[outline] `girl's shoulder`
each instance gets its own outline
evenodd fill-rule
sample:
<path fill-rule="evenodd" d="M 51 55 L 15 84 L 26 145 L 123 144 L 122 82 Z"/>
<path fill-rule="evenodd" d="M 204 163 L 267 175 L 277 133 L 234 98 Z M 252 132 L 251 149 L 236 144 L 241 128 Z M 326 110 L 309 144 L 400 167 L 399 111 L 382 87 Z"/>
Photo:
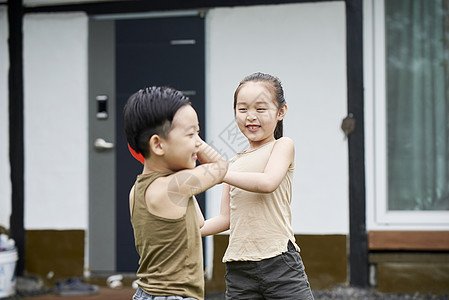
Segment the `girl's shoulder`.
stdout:
<path fill-rule="evenodd" d="M 293 147 L 294 149 L 294 141 L 289 137 L 285 137 L 285 136 L 278 139 L 277 139 L 274 146 L 277 147 L 281 146 L 282 147 Z"/>
<path fill-rule="evenodd" d="M 295 148 L 294 143 L 292 139 L 288 137 L 282 137 L 277 140 L 276 141 L 272 151 L 272 156 L 276 157 L 278 159 L 278 163 L 282 162 L 280 161 L 285 161 L 289 163 L 289 168 L 294 168 L 295 163 L 294 162 L 295 152 Z"/>

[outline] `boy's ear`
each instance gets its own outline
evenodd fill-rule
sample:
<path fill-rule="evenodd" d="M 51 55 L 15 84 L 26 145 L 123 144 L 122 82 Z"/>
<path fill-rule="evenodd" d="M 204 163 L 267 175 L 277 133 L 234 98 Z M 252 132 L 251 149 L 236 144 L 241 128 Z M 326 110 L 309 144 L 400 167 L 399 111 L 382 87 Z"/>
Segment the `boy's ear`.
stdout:
<path fill-rule="evenodd" d="M 280 121 L 285 117 L 287 110 L 287 105 L 284 105 L 283 107 L 279 109 L 278 113 L 277 120 Z"/>
<path fill-rule="evenodd" d="M 164 144 L 164 140 L 159 136 L 155 134 L 150 138 L 149 143 L 150 151 L 156 155 L 160 156 L 164 154 L 165 153 Z"/>

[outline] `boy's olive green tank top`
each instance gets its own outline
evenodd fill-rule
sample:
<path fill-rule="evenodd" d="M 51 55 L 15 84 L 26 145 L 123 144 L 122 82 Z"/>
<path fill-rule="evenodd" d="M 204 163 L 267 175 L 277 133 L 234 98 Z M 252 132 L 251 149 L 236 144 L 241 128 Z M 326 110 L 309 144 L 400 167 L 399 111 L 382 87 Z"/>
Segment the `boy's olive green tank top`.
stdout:
<path fill-rule="evenodd" d="M 138 284 L 147 294 L 158 296 L 177 295 L 185 297 L 189 297 L 204 300 L 204 287 L 202 245 L 197 216 L 193 196 L 189 199 L 186 214 L 178 219 L 168 219 L 151 214 L 147 208 L 145 200 L 145 191 L 152 182 L 162 176 L 166 176 L 171 173 L 154 173 L 139 175 L 135 183 L 134 200 L 131 220 L 134 231 L 136 248 L 140 257 L 137 275 L 139 277 Z"/>

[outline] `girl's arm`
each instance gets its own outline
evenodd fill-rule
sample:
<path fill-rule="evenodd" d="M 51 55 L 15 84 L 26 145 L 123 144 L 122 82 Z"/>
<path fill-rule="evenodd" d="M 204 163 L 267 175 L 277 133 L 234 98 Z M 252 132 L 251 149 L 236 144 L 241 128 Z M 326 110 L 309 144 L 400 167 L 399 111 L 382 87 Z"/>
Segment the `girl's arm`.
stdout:
<path fill-rule="evenodd" d="M 223 181 L 229 184 L 251 192 L 264 193 L 272 193 L 280 185 L 289 167 L 294 165 L 294 143 L 289 137 L 283 137 L 276 141 L 269 159 L 263 173 L 253 172 L 236 172 L 228 171 L 223 180 Z"/>
<path fill-rule="evenodd" d="M 199 227 L 201 228 L 203 227 L 205 222 L 203 214 L 200 208 L 196 198 L 194 198 L 194 203 L 197 214 Z"/>
<path fill-rule="evenodd" d="M 230 188 L 228 184 L 223 184 L 223 188 L 221 202 L 220 214 L 216 216 L 205 221 L 203 226 L 200 231 L 202 236 L 213 235 L 225 231 L 229 229 L 230 219 L 230 196 L 229 194 Z"/>

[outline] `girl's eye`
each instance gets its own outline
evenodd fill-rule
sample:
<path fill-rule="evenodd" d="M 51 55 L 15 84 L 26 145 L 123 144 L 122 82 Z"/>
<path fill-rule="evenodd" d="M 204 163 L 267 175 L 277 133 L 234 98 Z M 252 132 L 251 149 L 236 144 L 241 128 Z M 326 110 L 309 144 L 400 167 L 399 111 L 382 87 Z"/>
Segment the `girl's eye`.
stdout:
<path fill-rule="evenodd" d="M 262 111 L 266 111 L 266 108 L 258 108 L 257 111 L 261 112 Z"/>
<path fill-rule="evenodd" d="M 239 111 L 241 112 L 245 112 L 248 110 L 245 108 L 239 108 Z"/>

